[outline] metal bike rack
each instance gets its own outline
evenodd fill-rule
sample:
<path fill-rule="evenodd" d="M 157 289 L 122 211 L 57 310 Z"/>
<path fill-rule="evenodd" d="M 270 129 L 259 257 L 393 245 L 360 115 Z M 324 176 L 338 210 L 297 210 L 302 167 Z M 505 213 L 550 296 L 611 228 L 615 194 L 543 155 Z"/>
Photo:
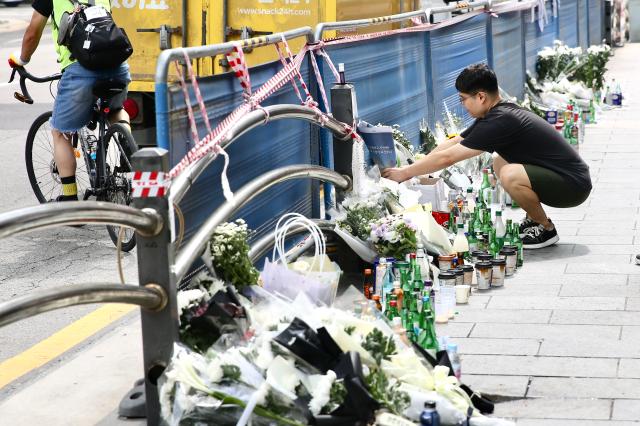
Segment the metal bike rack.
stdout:
<path fill-rule="evenodd" d="M 0 214 L 0 238 L 5 238 L 13 235 L 40 229 L 76 224 L 99 224 L 116 225 L 133 228 L 141 234 L 151 236 L 157 234 L 163 225 L 162 218 L 153 209 L 141 210 L 130 207 L 105 202 L 83 201 L 75 202 L 51 203 L 19 209 Z"/>
<path fill-rule="evenodd" d="M 300 119 L 326 128 L 332 132 L 338 139 L 345 140 L 349 139 L 350 135 L 346 129 L 345 124 L 329 116 L 321 118 L 315 110 L 306 106 L 288 104 L 263 107 L 268 113 L 268 118 L 262 110 L 255 110 L 242 117 L 226 134 L 221 143 L 221 148 L 226 148 L 247 132 L 254 128 L 272 121 L 284 119 Z M 179 203 L 195 180 L 216 158 L 216 154 L 212 152 L 192 164 L 179 175 L 172 183 L 170 191 L 172 201 Z"/>
<path fill-rule="evenodd" d="M 7 325 L 25 318 L 37 315 L 57 309 L 79 305 L 98 303 L 123 303 L 137 305 L 145 309 L 153 311 L 161 310 L 167 304 L 167 295 L 159 286 L 152 284 L 142 287 L 130 285 L 112 284 L 91 284 L 80 284 L 69 287 L 48 289 L 44 291 L 40 291 L 35 295 L 30 295 L 11 300 L 0 304 L 0 327 Z"/>
<path fill-rule="evenodd" d="M 332 183 L 342 190 L 348 190 L 351 186 L 351 180 L 347 177 L 329 169 L 320 166 L 306 165 L 292 165 L 273 170 L 258 177 L 235 192 L 235 199 L 233 203 L 228 201 L 221 205 L 203 224 L 184 247 L 180 251 L 173 266 L 173 275 L 177 282 L 186 274 L 193 263 L 201 254 L 215 228 L 226 220 L 236 211 L 248 202 L 267 189 L 278 183 L 297 178 L 311 178 Z"/>

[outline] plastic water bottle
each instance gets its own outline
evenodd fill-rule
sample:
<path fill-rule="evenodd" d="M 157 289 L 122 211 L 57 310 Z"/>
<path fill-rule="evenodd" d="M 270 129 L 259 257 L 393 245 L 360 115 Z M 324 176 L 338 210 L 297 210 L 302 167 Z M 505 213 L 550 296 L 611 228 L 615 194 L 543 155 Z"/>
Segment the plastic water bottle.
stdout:
<path fill-rule="evenodd" d="M 458 353 L 458 345 L 454 343 L 448 343 L 446 347 L 447 352 L 452 366 L 453 372 L 456 378 L 460 381 L 461 373 L 461 361 L 460 357 Z"/>
<path fill-rule="evenodd" d="M 427 401 L 424 405 L 424 409 L 420 416 L 420 426 L 440 426 L 440 417 L 436 409 L 436 403 L 432 401 Z"/>
<path fill-rule="evenodd" d="M 425 252 L 424 247 L 422 243 L 418 243 L 417 246 L 416 256 L 416 260 L 420 268 L 421 275 L 422 281 L 426 281 L 430 280 L 430 263 L 426 253 Z"/>
<path fill-rule="evenodd" d="M 96 158 L 97 146 L 97 142 L 98 142 L 96 137 L 92 135 L 87 135 L 87 142 L 89 154 L 89 157 L 95 162 Z"/>
<path fill-rule="evenodd" d="M 383 284 L 388 265 L 385 257 L 380 257 L 377 265 L 375 271 L 375 281 L 374 288 L 375 294 L 379 295 L 382 300 L 383 290 Z"/>
<path fill-rule="evenodd" d="M 614 89 L 614 105 L 621 106 L 622 106 L 622 93 L 620 84 L 617 82 Z"/>

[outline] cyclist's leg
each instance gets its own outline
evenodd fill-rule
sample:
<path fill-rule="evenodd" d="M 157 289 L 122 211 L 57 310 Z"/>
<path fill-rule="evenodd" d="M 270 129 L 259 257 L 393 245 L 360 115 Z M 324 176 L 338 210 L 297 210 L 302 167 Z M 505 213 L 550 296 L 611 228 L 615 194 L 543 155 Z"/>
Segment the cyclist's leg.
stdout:
<path fill-rule="evenodd" d="M 77 200 L 77 188 L 75 176 L 76 166 L 76 161 L 72 145 L 70 141 L 73 135 L 69 133 L 63 133 L 53 129 L 52 132 L 54 147 L 54 158 L 62 184 L 63 194 L 59 201 Z"/>
<path fill-rule="evenodd" d="M 127 97 L 127 87 L 123 92 L 117 95 L 112 99 L 110 107 L 111 111 L 109 118 L 110 123 L 121 123 L 131 132 L 130 122 L 130 118 L 128 114 L 123 108 L 123 104 Z M 107 77 L 116 79 L 127 83 L 127 86 L 131 81 L 128 64 L 124 62 L 121 66 L 113 70 L 108 71 L 104 71 Z"/>
<path fill-rule="evenodd" d="M 63 195 L 59 200 L 64 201 L 77 199 L 77 191 L 75 179 L 76 169 L 76 161 L 72 145 L 72 135 L 89 122 L 91 115 L 91 110 L 94 99 L 92 92 L 95 77 L 89 73 L 77 63 L 73 63 L 66 68 L 59 83 L 51 120 L 52 133 L 54 142 L 54 158 L 63 186 Z"/>

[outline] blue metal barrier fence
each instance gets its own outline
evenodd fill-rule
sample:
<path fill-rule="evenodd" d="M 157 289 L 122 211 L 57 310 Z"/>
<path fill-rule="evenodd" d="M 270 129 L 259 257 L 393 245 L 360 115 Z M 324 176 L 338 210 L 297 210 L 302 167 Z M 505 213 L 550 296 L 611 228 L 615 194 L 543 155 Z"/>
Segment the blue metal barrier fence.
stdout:
<path fill-rule="evenodd" d="M 459 103 L 454 83 L 459 72 L 470 64 L 484 62 L 495 68 L 501 86 L 510 94 L 521 98 L 527 71 L 534 74 L 537 52 L 559 39 L 571 46 L 598 43 L 602 36 L 603 0 L 563 0 L 556 11 L 552 1 L 545 2 L 546 20 L 540 28 L 538 1 L 526 0 L 519 2 L 502 2 L 496 10 L 488 1 L 471 2 L 467 13 L 454 6 L 442 9 L 460 11 L 454 20 L 413 32 L 398 32 L 375 38 L 325 46 L 335 64 L 342 62 L 346 67 L 348 81 L 353 82 L 357 92 L 360 118 L 372 123 L 399 124 L 416 147 L 419 143 L 418 123 L 425 118 L 431 127 L 443 118 L 444 106 L 462 118 L 465 125 L 472 121 Z M 298 163 L 332 165 L 331 140 L 326 132 L 298 121 L 288 121 L 269 124 L 248 132 L 229 149 L 231 160 L 229 174 L 232 189 L 237 188 L 262 173 L 278 166 Z M 292 182 L 266 193 L 238 213 L 261 237 L 275 222 L 284 212 L 295 211 L 317 218 L 320 212 L 318 187 L 307 182 Z M 159 145 L 169 149 L 171 165 L 175 165 L 193 144 L 190 138 L 183 95 L 179 88 L 167 84 L 167 75 L 159 73 L 156 79 L 156 108 Z M 186 235 L 190 235 L 223 200 L 220 182 L 222 159 L 217 159 L 180 204 L 186 218 Z M 212 122 L 214 126 L 243 101 L 241 89 L 232 73 L 198 79 Z M 275 62 L 250 69 L 254 88 L 263 83 L 281 67 Z M 376 22 L 394 22 L 422 17 L 442 11 L 438 9 L 370 20 L 352 21 L 361 26 Z M 265 104 L 299 102 L 288 84 Z M 322 80 L 328 96 L 335 79 L 322 59 L 318 58 Z M 321 100 L 311 68 L 306 62 L 301 71 L 317 101 Z M 324 29 L 340 27 L 340 23 L 319 24 L 314 37 L 321 37 Z M 309 28 L 290 31 L 295 36 L 306 35 L 311 40 Z M 201 119 L 198 124 L 201 135 L 205 134 Z M 274 35 L 266 38 L 274 42 L 280 36 Z"/>

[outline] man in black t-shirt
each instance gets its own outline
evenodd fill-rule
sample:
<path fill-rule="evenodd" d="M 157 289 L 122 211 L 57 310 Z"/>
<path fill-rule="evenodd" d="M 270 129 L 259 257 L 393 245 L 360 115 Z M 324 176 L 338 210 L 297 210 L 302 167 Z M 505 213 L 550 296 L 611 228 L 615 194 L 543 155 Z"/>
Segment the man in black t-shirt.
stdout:
<path fill-rule="evenodd" d="M 545 247 L 556 243 L 559 239 L 553 224 L 546 214 L 541 203 L 554 207 L 567 208 L 582 204 L 588 197 L 592 187 L 588 166 L 577 153 L 551 125 L 535 114 L 514 104 L 503 101 L 499 95 L 497 79 L 493 71 L 483 64 L 476 64 L 462 71 L 455 83 L 460 96 L 460 101 L 469 113 L 477 120 L 460 135 L 441 144 L 424 158 L 409 166 L 383 170 L 384 177 L 401 182 L 416 176 L 437 171 L 463 160 L 479 155 L 484 151 L 495 152 L 493 167 L 503 186 L 513 199 L 526 211 L 527 215 L 520 228 L 524 248 L 532 249 Z"/>

